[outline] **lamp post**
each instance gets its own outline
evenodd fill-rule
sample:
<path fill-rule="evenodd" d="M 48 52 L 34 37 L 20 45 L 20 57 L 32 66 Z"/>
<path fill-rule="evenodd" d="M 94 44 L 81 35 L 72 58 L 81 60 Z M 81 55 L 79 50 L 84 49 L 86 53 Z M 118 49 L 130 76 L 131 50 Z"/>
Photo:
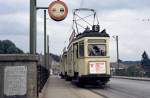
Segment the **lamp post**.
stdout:
<path fill-rule="evenodd" d="M 118 70 L 119 72 L 119 54 L 118 41 L 118 36 L 116 36 L 116 41 L 117 53 L 117 60 Z"/>
<path fill-rule="evenodd" d="M 46 10 L 44 10 L 44 65 L 47 66 L 47 65 L 46 52 L 47 52 L 46 49 Z"/>
<path fill-rule="evenodd" d="M 36 54 L 36 30 L 37 32 L 36 27 L 36 0 L 30 0 L 30 41 L 29 39 L 30 44 L 29 42 L 30 48 L 30 54 Z"/>
<path fill-rule="evenodd" d="M 36 54 L 36 40 L 37 34 L 36 25 L 37 27 L 36 18 L 37 10 L 40 9 L 44 9 L 44 65 L 46 66 L 47 65 L 46 62 L 47 62 L 46 59 L 46 9 L 48 9 L 48 7 L 37 7 L 36 4 L 36 0 L 30 0 L 30 44 L 29 42 L 30 46 L 30 54 Z"/>
<path fill-rule="evenodd" d="M 68 13 L 68 9 L 67 5 L 63 2 L 59 0 L 53 2 L 48 6 L 50 7 L 37 7 L 36 4 L 36 0 L 30 0 L 30 54 L 35 54 L 36 52 L 36 11 L 39 9 L 44 9 L 44 63 L 45 67 L 47 65 L 46 54 L 47 50 L 46 52 L 46 10 L 48 9 L 49 16 L 54 20 L 57 21 L 61 21 L 66 18 L 66 17 Z M 58 10 L 59 12 L 56 11 Z"/>
<path fill-rule="evenodd" d="M 118 40 L 118 36 L 117 35 L 112 37 L 115 38 L 116 42 L 116 47 L 117 59 L 117 64 L 118 74 L 119 72 L 119 53 Z"/>

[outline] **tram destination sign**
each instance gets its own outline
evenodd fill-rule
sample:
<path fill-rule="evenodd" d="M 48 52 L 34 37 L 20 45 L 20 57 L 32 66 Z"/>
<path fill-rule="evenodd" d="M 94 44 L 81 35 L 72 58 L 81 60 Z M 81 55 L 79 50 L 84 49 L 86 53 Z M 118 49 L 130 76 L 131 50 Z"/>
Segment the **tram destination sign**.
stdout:
<path fill-rule="evenodd" d="M 7 96 L 24 95 L 25 95 L 27 91 L 27 67 L 25 66 L 7 66 L 6 68 L 5 66 L 4 73 L 4 94 Z"/>
<path fill-rule="evenodd" d="M 59 0 L 53 2 L 49 5 L 48 10 L 49 15 L 53 20 L 57 21 L 61 21 L 65 19 L 68 13 L 68 9 L 67 5 L 63 2 Z"/>

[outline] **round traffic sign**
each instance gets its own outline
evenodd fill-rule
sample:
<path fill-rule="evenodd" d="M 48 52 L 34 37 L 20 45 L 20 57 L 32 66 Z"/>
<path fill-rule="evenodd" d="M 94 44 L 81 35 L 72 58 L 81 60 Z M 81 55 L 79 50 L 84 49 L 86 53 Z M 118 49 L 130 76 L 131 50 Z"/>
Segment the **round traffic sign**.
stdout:
<path fill-rule="evenodd" d="M 48 10 L 49 15 L 53 20 L 57 21 L 60 21 L 65 19 L 68 13 L 68 9 L 67 5 L 63 2 L 59 0 L 53 2 L 49 5 Z"/>

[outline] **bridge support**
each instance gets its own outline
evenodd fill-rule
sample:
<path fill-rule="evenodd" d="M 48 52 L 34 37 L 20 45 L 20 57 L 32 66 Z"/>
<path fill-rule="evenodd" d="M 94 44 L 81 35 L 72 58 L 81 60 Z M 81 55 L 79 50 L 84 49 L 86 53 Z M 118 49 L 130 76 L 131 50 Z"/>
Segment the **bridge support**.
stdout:
<path fill-rule="evenodd" d="M 29 55 L 25 54 L 19 55 L 14 54 L 10 55 L 11 54 L 6 54 L 4 55 L 0 55 L 0 98 L 37 98 L 37 65 L 38 57 L 34 55 Z"/>

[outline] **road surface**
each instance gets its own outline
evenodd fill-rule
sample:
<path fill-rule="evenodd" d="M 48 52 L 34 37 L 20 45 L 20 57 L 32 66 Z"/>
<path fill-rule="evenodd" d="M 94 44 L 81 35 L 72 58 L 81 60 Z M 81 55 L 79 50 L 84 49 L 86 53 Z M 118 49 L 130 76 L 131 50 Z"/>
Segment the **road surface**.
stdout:
<path fill-rule="evenodd" d="M 111 78 L 110 82 L 104 87 L 88 86 L 88 85 L 84 88 L 80 88 L 76 86 L 71 83 L 59 78 L 58 76 L 51 76 L 45 86 L 39 98 L 150 98 L 150 82 L 146 81 L 129 80 L 127 79 L 119 79 Z"/>
<path fill-rule="evenodd" d="M 127 79 L 118 79 L 112 78 L 110 82 L 109 82 L 105 88 L 89 88 L 89 90 L 93 92 L 103 96 L 105 98 L 150 98 L 150 82 L 146 81 L 129 80 Z"/>

